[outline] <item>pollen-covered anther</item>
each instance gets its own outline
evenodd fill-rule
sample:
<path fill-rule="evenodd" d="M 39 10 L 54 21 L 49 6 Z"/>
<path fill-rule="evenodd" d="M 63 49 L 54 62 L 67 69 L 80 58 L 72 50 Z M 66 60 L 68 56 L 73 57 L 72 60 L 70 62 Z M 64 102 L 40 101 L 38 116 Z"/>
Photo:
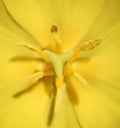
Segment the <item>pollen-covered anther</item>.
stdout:
<path fill-rule="evenodd" d="M 57 33 L 59 30 L 57 25 L 55 24 L 54 23 L 51 27 L 51 31 L 50 29 L 51 33 Z"/>
<path fill-rule="evenodd" d="M 86 51 L 91 50 L 100 45 L 102 41 L 102 38 L 98 38 L 98 39 L 86 42 L 81 45 L 80 48 L 81 51 Z"/>
<path fill-rule="evenodd" d="M 51 27 L 50 31 L 53 35 L 54 39 L 55 39 L 56 43 L 61 43 L 61 39 L 59 33 L 59 29 L 57 25 L 58 24 L 53 24 Z"/>
<path fill-rule="evenodd" d="M 81 52 L 87 51 L 91 50 L 95 48 L 101 44 L 103 40 L 102 38 L 99 38 L 97 39 L 83 43 L 79 48 L 75 50 L 73 55 L 69 60 L 68 62 L 70 63 L 76 60 L 79 56 Z"/>

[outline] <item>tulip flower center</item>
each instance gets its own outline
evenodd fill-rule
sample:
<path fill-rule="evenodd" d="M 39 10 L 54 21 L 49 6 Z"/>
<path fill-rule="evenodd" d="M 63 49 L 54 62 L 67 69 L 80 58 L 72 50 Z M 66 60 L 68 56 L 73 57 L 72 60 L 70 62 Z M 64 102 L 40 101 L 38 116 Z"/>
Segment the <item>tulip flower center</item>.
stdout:
<path fill-rule="evenodd" d="M 24 44 L 19 46 L 22 46 L 28 49 L 37 53 L 42 59 L 46 64 L 47 66 L 48 71 L 46 72 L 43 70 L 36 73 L 34 73 L 32 77 L 35 77 L 36 79 L 36 81 L 40 79 L 45 76 L 54 76 L 55 78 L 55 80 L 56 88 L 60 88 L 63 85 L 64 81 L 64 77 L 67 76 L 72 75 L 77 79 L 79 80 L 82 85 L 86 87 L 90 87 L 89 83 L 78 73 L 74 71 L 74 68 L 72 67 L 72 63 L 79 57 L 80 53 L 84 51 L 88 51 L 93 49 L 99 45 L 102 41 L 102 39 L 101 38 L 94 40 L 83 43 L 82 45 L 75 50 L 70 50 L 72 51 L 66 52 L 64 53 L 62 46 L 61 40 L 59 32 L 59 29 L 57 25 L 56 24 L 52 25 L 50 31 L 52 34 L 55 40 L 56 45 L 54 50 L 47 50 L 49 49 L 42 50 L 38 50 L 32 47 L 33 46 L 26 45 Z M 48 68 L 49 66 L 49 70 Z"/>
<path fill-rule="evenodd" d="M 32 83 L 33 85 L 37 83 L 42 78 L 48 76 L 46 77 L 51 77 L 51 75 L 54 79 L 54 83 L 56 84 L 53 84 L 54 88 L 53 96 L 54 94 L 54 96 L 52 104 L 51 113 L 50 117 L 48 119 L 48 123 L 49 127 L 51 123 L 52 122 L 54 113 L 57 111 L 57 103 L 58 105 L 61 101 L 61 99 L 66 91 L 68 89 L 65 87 L 69 85 L 65 84 L 65 78 L 72 75 L 74 77 L 78 80 L 81 84 L 82 85 L 87 88 L 91 87 L 89 83 L 81 74 L 76 71 L 75 70 L 73 64 L 79 57 L 81 53 L 81 52 L 85 52 L 91 50 L 95 48 L 100 44 L 101 44 L 102 40 L 101 38 L 94 40 L 86 42 L 80 45 L 77 49 L 66 52 L 64 52 L 62 45 L 62 40 L 61 40 L 58 26 L 56 24 L 52 25 L 50 31 L 55 40 L 55 45 L 54 49 L 46 49 L 48 48 L 40 49 L 34 48 L 34 47 L 29 45 L 23 44 L 18 45 L 26 48 L 38 54 L 40 58 L 41 61 L 41 59 L 43 60 L 39 63 L 43 63 L 44 61 L 44 66 L 42 67 L 39 66 L 37 69 L 37 72 L 36 72 L 26 78 L 30 80 L 29 84 L 30 83 L 31 85 L 29 85 L 23 90 L 14 95 L 14 97 L 17 97 L 23 93 L 29 88 L 31 88 L 31 87 Z M 72 99 L 71 101 L 74 103 L 74 102 Z M 73 94 L 72 92 L 72 94 L 70 93 L 72 96 Z"/>

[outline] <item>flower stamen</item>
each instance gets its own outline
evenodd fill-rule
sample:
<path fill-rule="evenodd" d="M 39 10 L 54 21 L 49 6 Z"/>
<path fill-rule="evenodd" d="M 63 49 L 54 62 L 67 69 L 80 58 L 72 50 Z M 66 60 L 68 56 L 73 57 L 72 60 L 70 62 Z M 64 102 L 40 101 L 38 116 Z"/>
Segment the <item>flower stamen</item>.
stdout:
<path fill-rule="evenodd" d="M 97 39 L 83 43 L 80 47 L 80 51 L 88 51 L 93 49 L 100 45 L 103 40 L 102 38 L 99 38 Z"/>
<path fill-rule="evenodd" d="M 50 31 L 52 34 L 55 40 L 56 45 L 55 48 L 55 52 L 59 54 L 62 53 L 63 53 L 63 49 L 61 44 L 61 40 L 59 30 L 59 28 L 57 24 L 53 24 L 51 27 Z"/>
<path fill-rule="evenodd" d="M 73 73 L 73 75 L 76 79 L 80 81 L 80 82 L 83 86 L 88 88 L 89 86 L 90 88 L 90 84 L 78 73 L 77 72 Z"/>
<path fill-rule="evenodd" d="M 38 83 L 38 81 L 44 77 L 49 76 L 54 76 L 54 72 L 51 70 L 46 71 L 48 72 L 44 71 L 46 72 L 42 71 L 41 71 L 34 73 L 33 74 L 26 77 L 25 77 L 20 81 L 22 86 L 19 88 L 23 88 L 18 91 L 20 92 L 18 92 L 13 96 L 15 97 L 19 97 L 20 96 L 31 89 L 32 88 Z"/>
<path fill-rule="evenodd" d="M 44 61 L 48 63 L 49 61 L 49 60 L 46 56 L 42 50 L 38 50 L 34 48 L 31 46 L 24 44 L 19 44 L 16 46 L 21 46 L 26 48 L 37 53 L 39 56 L 40 54 L 40 56 Z"/>
<path fill-rule="evenodd" d="M 69 60 L 68 62 L 70 63 L 74 61 L 76 58 L 77 60 L 77 58 L 80 54 L 80 53 L 84 51 L 88 51 L 93 49 L 100 45 L 103 40 L 102 38 L 99 38 L 97 39 L 83 43 L 80 47 L 79 49 L 75 50 L 73 55 Z"/>

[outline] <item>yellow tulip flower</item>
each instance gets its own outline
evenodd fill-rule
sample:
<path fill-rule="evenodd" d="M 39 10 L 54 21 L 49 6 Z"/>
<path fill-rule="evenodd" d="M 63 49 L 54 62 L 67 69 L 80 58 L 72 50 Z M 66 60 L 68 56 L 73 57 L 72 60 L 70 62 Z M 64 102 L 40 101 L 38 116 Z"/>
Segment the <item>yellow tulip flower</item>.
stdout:
<path fill-rule="evenodd" d="M 0 79 L 0 128 L 119 128 L 120 126 L 120 68 L 120 25 L 120 0 L 41 0 L 0 0 L 0 54 L 1 52 L 0 63 L 1 72 Z"/>

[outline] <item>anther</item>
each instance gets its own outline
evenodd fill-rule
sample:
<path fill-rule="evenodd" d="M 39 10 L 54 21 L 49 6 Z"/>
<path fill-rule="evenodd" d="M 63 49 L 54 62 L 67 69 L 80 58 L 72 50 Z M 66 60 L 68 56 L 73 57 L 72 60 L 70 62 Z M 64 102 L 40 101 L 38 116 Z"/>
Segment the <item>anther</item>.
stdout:
<path fill-rule="evenodd" d="M 50 31 L 53 35 L 53 36 L 55 39 L 56 43 L 60 43 L 61 41 L 61 39 L 59 33 L 59 29 L 57 25 L 55 24 L 54 23 L 51 27 Z"/>
<path fill-rule="evenodd" d="M 81 51 L 86 51 L 91 50 L 100 45 L 103 40 L 101 39 L 103 38 L 98 38 L 98 39 L 86 42 L 81 45 L 80 48 Z"/>
<path fill-rule="evenodd" d="M 50 29 L 51 33 L 57 33 L 59 30 L 57 25 L 55 24 L 54 23 L 51 27 L 51 31 Z"/>
<path fill-rule="evenodd" d="M 75 50 L 73 55 L 68 62 L 70 63 L 77 59 L 79 57 L 80 53 L 85 51 L 89 51 L 95 48 L 100 45 L 103 40 L 102 38 L 97 38 L 99 39 L 92 40 L 84 43 L 76 50 Z"/>
<path fill-rule="evenodd" d="M 61 45 L 61 40 L 59 32 L 59 28 L 57 24 L 53 24 L 51 27 L 50 31 L 52 34 L 55 40 L 56 45 L 55 52 L 59 54 L 59 53 L 63 53 L 63 49 Z"/>

